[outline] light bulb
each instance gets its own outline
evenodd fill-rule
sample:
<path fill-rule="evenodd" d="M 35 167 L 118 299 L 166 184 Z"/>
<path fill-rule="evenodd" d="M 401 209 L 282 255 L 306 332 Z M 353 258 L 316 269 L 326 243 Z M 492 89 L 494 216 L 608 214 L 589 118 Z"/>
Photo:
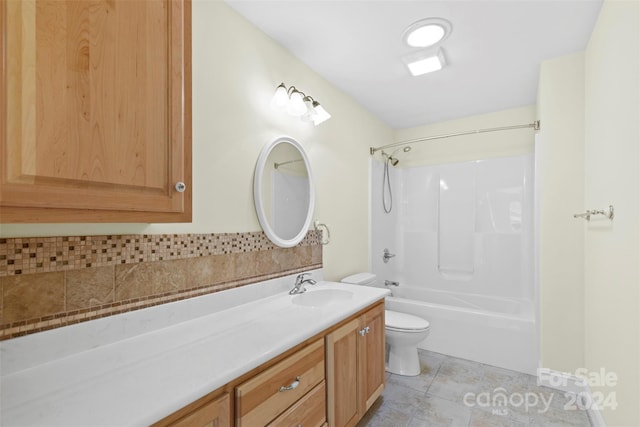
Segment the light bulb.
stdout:
<path fill-rule="evenodd" d="M 287 111 L 291 115 L 298 117 L 302 116 L 306 112 L 307 108 L 303 100 L 303 94 L 296 89 L 294 89 L 289 96 L 290 100 Z"/>
<path fill-rule="evenodd" d="M 286 108 L 289 102 L 289 97 L 287 93 L 287 89 L 283 82 L 277 88 L 272 98 L 271 103 L 272 108 L 280 108 L 278 109 Z"/>
<path fill-rule="evenodd" d="M 318 125 L 331 118 L 331 115 L 316 101 L 314 101 L 314 109 L 316 113 L 316 115 L 313 119 L 314 125 Z"/>
<path fill-rule="evenodd" d="M 306 96 L 305 98 L 304 96 L 304 102 L 306 107 L 306 111 L 301 118 L 303 122 L 310 122 L 314 120 L 317 115 L 317 113 L 315 109 L 313 104 L 313 100 L 310 96 Z"/>

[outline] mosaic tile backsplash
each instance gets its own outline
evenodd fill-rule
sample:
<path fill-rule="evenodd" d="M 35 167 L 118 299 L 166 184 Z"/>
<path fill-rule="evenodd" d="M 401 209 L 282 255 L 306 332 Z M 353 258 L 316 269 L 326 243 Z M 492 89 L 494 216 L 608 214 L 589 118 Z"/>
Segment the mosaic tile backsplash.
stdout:
<path fill-rule="evenodd" d="M 298 246 L 291 248 L 279 248 L 272 244 L 263 232 L 203 234 L 80 236 L 29 238 L 0 238 L 0 340 L 6 339 L 134 310 L 202 295 L 311 269 L 322 267 L 321 234 L 311 230 Z"/>

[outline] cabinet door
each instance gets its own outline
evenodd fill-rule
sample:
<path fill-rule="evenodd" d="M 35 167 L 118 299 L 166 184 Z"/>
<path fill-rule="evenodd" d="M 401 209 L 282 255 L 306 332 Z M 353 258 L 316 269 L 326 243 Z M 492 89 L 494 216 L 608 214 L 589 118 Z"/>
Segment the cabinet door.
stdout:
<path fill-rule="evenodd" d="M 191 12 L 189 0 L 80 1 L 70 0 L 7 0 L 0 3 L 3 55 L 0 73 L 0 202 L 3 222 L 76 222 L 98 221 L 154 222 L 189 221 L 191 217 L 190 54 Z M 175 190 L 178 181 L 186 184 L 186 192 Z"/>
<path fill-rule="evenodd" d="M 359 391 L 360 395 L 359 400 L 361 416 L 369 409 L 378 397 L 382 394 L 385 384 L 385 332 L 384 303 L 382 303 L 363 314 L 360 318 L 360 331 L 365 331 L 364 335 L 358 340 L 359 350 Z"/>
<path fill-rule="evenodd" d="M 346 324 L 327 335 L 326 339 L 327 359 L 327 413 L 329 426 L 334 427 L 354 426 L 360 418 L 358 398 L 358 348 L 360 319 L 355 319 Z"/>
<path fill-rule="evenodd" d="M 170 426 L 172 427 L 230 427 L 230 401 L 229 394 L 227 393 L 218 398 L 201 406 L 177 421 Z"/>

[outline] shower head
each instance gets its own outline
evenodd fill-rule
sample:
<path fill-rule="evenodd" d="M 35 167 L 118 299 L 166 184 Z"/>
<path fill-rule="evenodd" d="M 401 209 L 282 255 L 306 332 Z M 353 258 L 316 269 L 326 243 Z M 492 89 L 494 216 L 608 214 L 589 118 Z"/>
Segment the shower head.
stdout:
<path fill-rule="evenodd" d="M 388 160 L 389 160 L 392 166 L 396 166 L 399 162 L 399 159 L 393 157 L 397 152 L 401 150 L 406 153 L 407 152 L 411 151 L 411 147 L 409 146 L 407 146 L 403 148 L 399 148 L 395 150 L 388 156 Z"/>

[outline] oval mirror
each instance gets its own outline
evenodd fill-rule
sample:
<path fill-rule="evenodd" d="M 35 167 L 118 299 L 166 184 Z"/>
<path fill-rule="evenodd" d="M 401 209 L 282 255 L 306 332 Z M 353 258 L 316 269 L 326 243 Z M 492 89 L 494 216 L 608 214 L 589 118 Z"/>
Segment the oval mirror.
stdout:
<path fill-rule="evenodd" d="M 292 247 L 296 245 L 306 236 L 313 215 L 315 194 L 309 161 L 303 148 L 296 140 L 288 137 L 280 137 L 263 148 L 257 162 L 254 177 L 254 202 L 259 221 L 264 232 L 273 243 L 281 247 Z"/>

